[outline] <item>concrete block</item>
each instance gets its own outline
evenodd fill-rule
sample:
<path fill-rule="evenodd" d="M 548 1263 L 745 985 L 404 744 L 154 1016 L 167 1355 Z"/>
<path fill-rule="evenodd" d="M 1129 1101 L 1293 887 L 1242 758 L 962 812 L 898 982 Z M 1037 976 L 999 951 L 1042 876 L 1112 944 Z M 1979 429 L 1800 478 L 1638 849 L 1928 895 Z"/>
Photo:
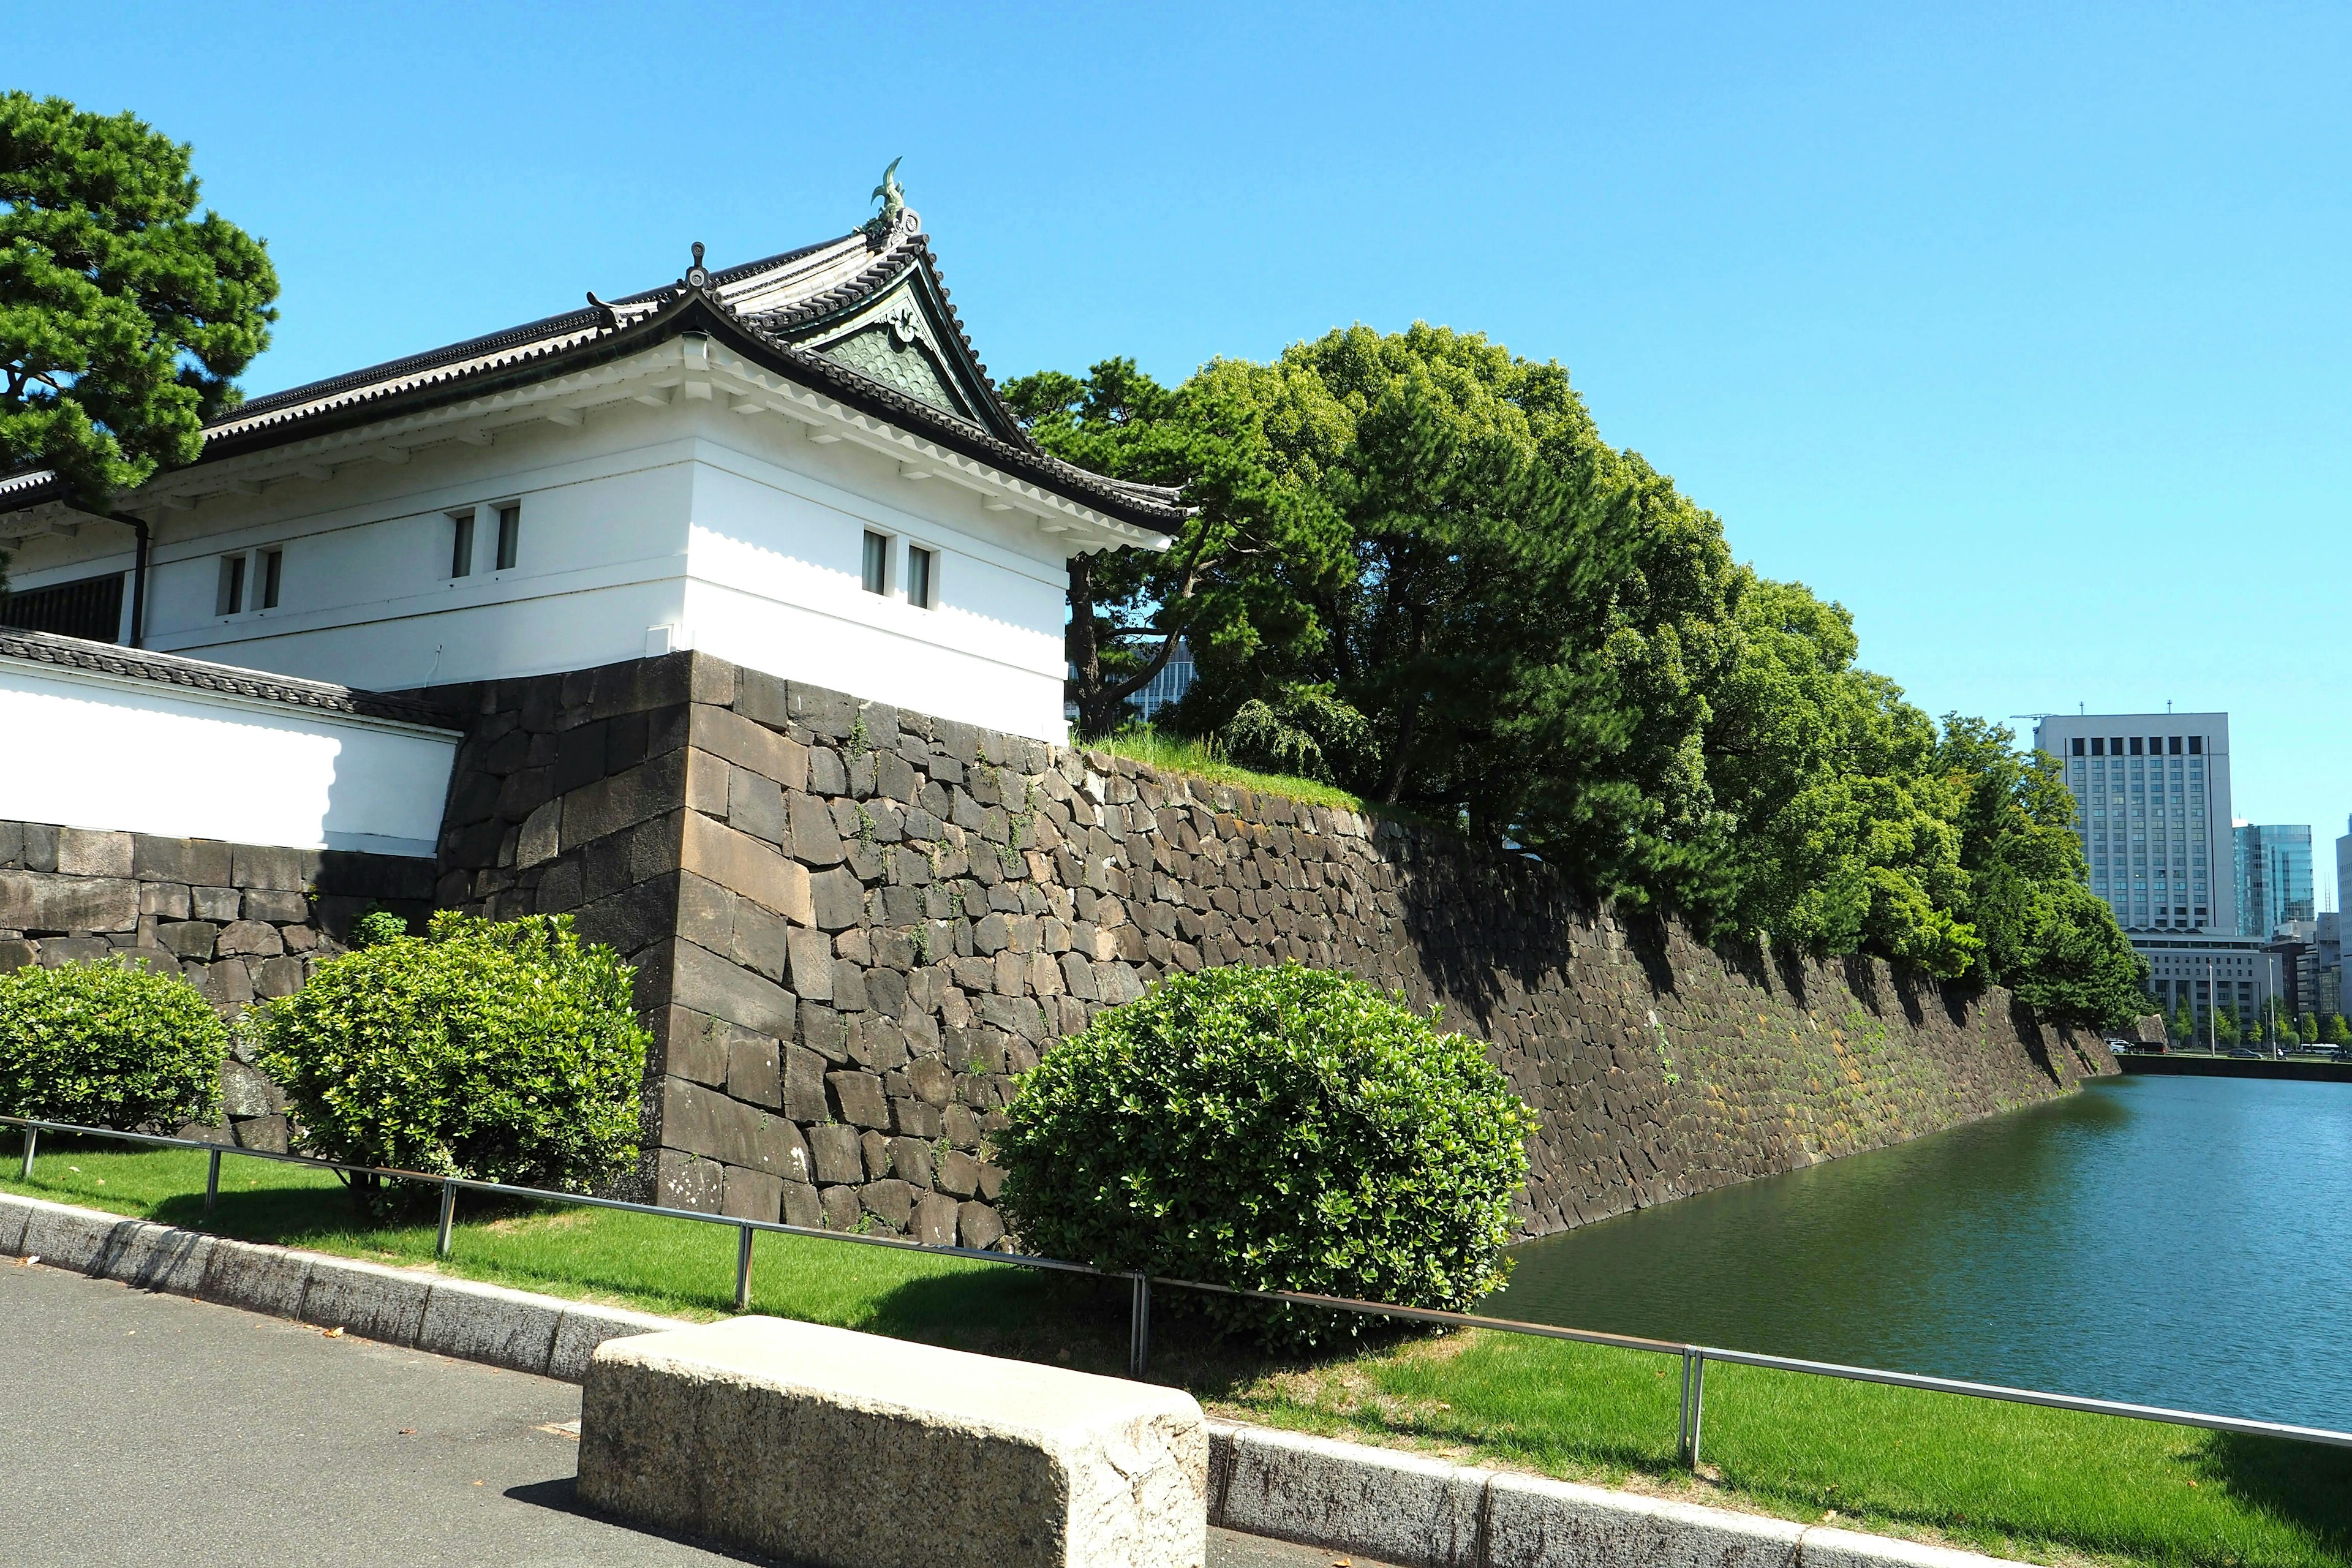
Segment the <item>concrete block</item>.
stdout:
<path fill-rule="evenodd" d="M 33 1209 L 33 1201 L 12 1194 L 0 1194 L 0 1255 L 21 1256 L 24 1235 Z"/>
<path fill-rule="evenodd" d="M 312 1262 L 310 1254 L 216 1237 L 208 1256 L 205 1274 L 196 1293 L 201 1300 L 288 1319 L 300 1318 Z"/>
<path fill-rule="evenodd" d="M 435 1281 L 431 1276 L 342 1258 L 315 1257 L 312 1261 L 300 1313 L 301 1321 L 325 1328 L 341 1327 L 356 1335 L 405 1346 L 415 1344 Z"/>
<path fill-rule="evenodd" d="M 415 1342 L 418 1350 L 542 1374 L 547 1368 L 562 1308 L 551 1299 L 485 1284 L 444 1278 L 433 1281 Z"/>
<path fill-rule="evenodd" d="M 1477 1528 L 1486 1473 L 1420 1455 L 1367 1447 L 1301 1435 L 1219 1423 L 1212 1428 L 1218 1453 L 1215 1523 L 1225 1528 L 1427 1568 L 1469 1568 L 1476 1560 Z"/>
<path fill-rule="evenodd" d="M 1199 1568 L 1206 1556 L 1207 1435 L 1197 1404 L 1180 1391 L 769 1318 L 748 1317 L 601 1345 L 585 1377 L 578 1499 L 592 1510 L 825 1568 L 1035 1568 L 1110 1563 L 1133 1568 Z"/>
<path fill-rule="evenodd" d="M 117 1227 L 143 1223 L 68 1205 L 35 1201 L 20 1241 L 18 1256 L 36 1255 L 50 1265 L 90 1273 L 103 1256 Z"/>
<path fill-rule="evenodd" d="M 1792 1568 L 1807 1528 L 1795 1523 L 1522 1475 L 1492 1473 L 1487 1489 L 1488 1530 L 1486 1568 L 1600 1568 L 1605 1564 L 1654 1564 L 1668 1568 Z"/>
<path fill-rule="evenodd" d="M 1806 1530 L 1798 1559 L 1800 1568 L 1985 1568 L 2006 1560 L 1924 1543 L 1818 1527 Z"/>
<path fill-rule="evenodd" d="M 206 1235 L 160 1225 L 117 1226 L 92 1272 L 138 1289 L 191 1297 L 198 1295 L 215 1239 Z"/>
<path fill-rule="evenodd" d="M 673 1331 L 680 1327 L 680 1321 L 615 1308 L 573 1303 L 565 1308 L 559 1321 L 546 1371 L 548 1377 L 576 1384 L 584 1380 L 594 1351 L 608 1340 Z"/>

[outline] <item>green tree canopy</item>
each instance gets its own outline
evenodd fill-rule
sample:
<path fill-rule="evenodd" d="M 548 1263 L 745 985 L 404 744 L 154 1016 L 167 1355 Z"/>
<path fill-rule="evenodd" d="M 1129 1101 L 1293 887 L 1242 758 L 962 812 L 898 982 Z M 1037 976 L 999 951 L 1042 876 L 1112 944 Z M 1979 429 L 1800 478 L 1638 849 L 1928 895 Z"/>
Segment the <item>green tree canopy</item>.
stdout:
<path fill-rule="evenodd" d="M 1717 937 L 1773 937 L 1822 954 L 1870 952 L 2015 990 L 2051 1017 L 2116 1026 L 2146 1010 L 2146 968 L 2085 882 L 2069 796 L 2053 767 L 2020 756 L 2009 730 L 1954 715 L 1939 726 L 1885 678 L 1860 668 L 1850 616 L 1797 584 L 1771 582 L 1731 559 L 1721 524 L 1635 453 L 1610 449 L 1560 365 L 1520 359 L 1483 337 L 1420 324 L 1391 335 L 1358 326 L 1293 346 L 1271 363 L 1218 359 L 1173 390 L 1112 359 L 1083 379 L 1046 372 L 1011 384 L 1012 400 L 1043 444 L 1075 462 L 1121 477 L 1180 484 L 1200 512 L 1165 557 L 1118 552 L 1073 567 L 1071 646 L 1082 734 L 1110 731 L 1178 635 L 1191 637 L 1200 679 L 1169 721 L 1260 765 L 1306 773 L 1541 855 L 1603 894 L 1666 903 Z"/>
<path fill-rule="evenodd" d="M 199 218 L 190 148 L 157 133 L 128 112 L 109 116 L 80 111 L 64 100 L 0 93 L 0 471 L 40 466 L 55 469 L 78 502 L 102 511 L 115 493 L 141 485 L 160 468 L 192 462 L 200 454 L 202 424 L 236 401 L 233 380 L 267 344 L 278 282 L 262 243 L 207 209 Z"/>

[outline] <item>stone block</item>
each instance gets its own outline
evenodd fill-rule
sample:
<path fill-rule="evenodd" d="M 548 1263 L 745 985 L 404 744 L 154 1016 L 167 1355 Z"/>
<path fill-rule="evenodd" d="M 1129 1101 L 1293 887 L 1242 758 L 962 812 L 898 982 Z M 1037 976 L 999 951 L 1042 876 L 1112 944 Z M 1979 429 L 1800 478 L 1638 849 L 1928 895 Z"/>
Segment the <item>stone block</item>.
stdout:
<path fill-rule="evenodd" d="M 759 722 L 724 708 L 698 704 L 693 710 L 690 723 L 691 744 L 788 789 L 805 789 L 809 757 L 806 748 Z"/>
<path fill-rule="evenodd" d="M 917 1190 L 906 1183 L 894 1177 L 868 1183 L 858 1190 L 861 1206 L 893 1230 L 903 1233 L 910 1227 Z"/>
<path fill-rule="evenodd" d="M 782 981 L 789 974 L 789 940 L 793 928 L 782 919 L 747 899 L 738 901 L 729 954 L 735 962 L 770 979 Z"/>
<path fill-rule="evenodd" d="M 729 1041 L 725 1084 L 728 1093 L 735 1099 L 772 1108 L 781 1108 L 783 1102 L 776 1040 L 744 1033 L 733 1035 Z"/>
<path fill-rule="evenodd" d="M 1217 1524 L 1224 1528 L 1430 1568 L 1473 1568 L 1476 1553 L 1481 1501 L 1488 1474 L 1433 1458 L 1250 1426 L 1213 1429 L 1220 1452 Z M 1678 1559 L 1603 1556 L 1561 1556 L 1549 1562 L 1590 1563 L 1682 1561 Z"/>
<path fill-rule="evenodd" d="M 827 1229 L 840 1231 L 856 1231 L 865 1222 L 863 1211 L 857 1200 L 856 1189 L 847 1184 L 820 1188 L 820 1211 L 823 1226 Z"/>
<path fill-rule="evenodd" d="M 143 1224 L 133 1226 L 117 1226 L 92 1272 L 138 1289 L 192 1297 L 199 1293 L 215 1237 L 163 1225 Z"/>
<path fill-rule="evenodd" d="M 184 921 L 189 913 L 189 889 L 184 885 L 142 882 L 140 887 L 140 911 L 142 916 L 152 916 L 163 921 Z"/>
<path fill-rule="evenodd" d="M 804 1000 L 831 1001 L 835 988 L 835 963 L 832 941 L 824 931 L 812 930 L 793 930 L 787 935 L 787 976 L 794 993 Z"/>
<path fill-rule="evenodd" d="M 34 1201 L 11 1194 L 0 1194 L 0 1255 L 17 1256 L 21 1255 L 21 1244 L 28 1219 L 33 1210 Z"/>
<path fill-rule="evenodd" d="M 61 874 L 85 877 L 129 879 L 133 875 L 133 846 L 131 834 L 68 827 L 58 829 L 57 870 Z"/>
<path fill-rule="evenodd" d="M 205 966 L 199 976 L 193 966 L 184 973 L 207 999 L 220 1006 L 233 1006 L 249 1003 L 253 998 L 249 973 L 244 962 L 229 958 Z"/>
<path fill-rule="evenodd" d="M 958 1230 L 961 1246 L 969 1248 L 984 1250 L 994 1247 L 1006 1234 L 1001 1216 L 990 1205 L 975 1201 L 965 1201 L 958 1205 Z"/>
<path fill-rule="evenodd" d="M 320 1257 L 313 1258 L 300 1311 L 300 1320 L 322 1328 L 341 1327 L 356 1335 L 404 1346 L 413 1345 L 424 1320 L 434 1280 L 432 1276 L 348 1259 Z"/>
<path fill-rule="evenodd" d="M 244 896 L 235 887 L 217 885 L 195 885 L 191 888 L 190 908 L 193 918 L 208 921 L 225 923 L 240 918 Z"/>
<path fill-rule="evenodd" d="M 260 1152 L 284 1153 L 289 1152 L 290 1132 L 288 1118 L 282 1114 L 273 1114 L 234 1123 L 234 1136 L 237 1146 Z"/>
<path fill-rule="evenodd" d="M 20 931 L 132 931 L 139 922 L 138 884 L 128 879 L 59 875 L 35 871 L 0 871 L 0 928 Z"/>
<path fill-rule="evenodd" d="M 1706 1563 L 1711 1568 L 1780 1568 L 1798 1561 L 1801 1544 L 1807 1565 L 1815 1562 L 1805 1525 L 1518 1474 L 1485 1473 L 1486 1477 L 1487 1550 L 1483 1568 L 1546 1568 L 1559 1563 Z M 1351 1550 L 1377 1551 L 1370 1542 Z"/>
<path fill-rule="evenodd" d="M 656 1165 L 656 1202 L 660 1205 L 698 1212 L 717 1212 L 723 1184 L 723 1169 L 717 1162 L 667 1146 L 657 1152 Z"/>
<path fill-rule="evenodd" d="M 725 1167 L 719 1212 L 731 1217 L 771 1222 L 780 1219 L 783 1189 L 782 1177 L 767 1173 L 731 1165 Z"/>
<path fill-rule="evenodd" d="M 225 927 L 216 939 L 215 951 L 222 955 L 268 957 L 282 954 L 283 942 L 275 928 L 260 921 L 240 920 Z"/>
<path fill-rule="evenodd" d="M 303 962 L 299 958 L 282 955 L 265 959 L 249 966 L 252 984 L 257 996 L 273 998 L 288 995 L 299 989 L 306 978 Z"/>
<path fill-rule="evenodd" d="M 562 844 L 561 823 L 562 805 L 562 800 L 551 799 L 536 806 L 523 821 L 517 842 L 515 863 L 519 868 L 536 866 L 557 858 Z"/>
<path fill-rule="evenodd" d="M 221 1075 L 221 1114 L 233 1119 L 258 1118 L 274 1114 L 283 1107 L 276 1086 L 257 1068 L 233 1058 L 223 1061 Z"/>
<path fill-rule="evenodd" d="M 810 1229 L 820 1228 L 824 1221 L 817 1187 L 812 1183 L 788 1181 L 785 1184 L 782 1213 L 784 1223 Z"/>
<path fill-rule="evenodd" d="M 230 847 L 231 875 L 226 879 L 239 888 L 291 890 L 303 890 L 314 869 L 314 852 L 288 848 L 237 845 Z"/>
<path fill-rule="evenodd" d="M 548 1298 L 470 1281 L 443 1278 L 434 1281 L 414 1343 L 420 1350 L 534 1373 L 545 1373 L 563 1307 Z"/>
<path fill-rule="evenodd" d="M 958 1205 L 954 1198 L 934 1193 L 927 1193 L 916 1200 L 912 1226 L 913 1238 L 927 1246 L 951 1247 L 957 1243 Z"/>
<path fill-rule="evenodd" d="M 864 889 L 856 875 L 846 868 L 838 868 L 823 872 L 810 879 L 812 922 L 826 931 L 838 931 L 858 925 L 864 918 Z"/>
<path fill-rule="evenodd" d="M 312 910 L 309 899 L 300 891 L 257 889 L 246 892 L 243 911 L 245 919 L 280 924 L 303 923 L 310 921 Z"/>
<path fill-rule="evenodd" d="M 792 833 L 792 849 L 796 859 L 806 865 L 823 868 L 837 865 L 845 858 L 845 851 L 837 828 L 824 802 L 807 794 L 793 793 L 788 795 L 788 814 Z M 820 752 L 819 756 L 831 756 L 830 752 Z"/>
<path fill-rule="evenodd" d="M 2005 1568 L 2006 1560 L 1921 1542 L 1815 1526 L 1805 1531 L 1799 1562 L 1802 1568 L 1996 1568 L 1997 1564 Z"/>
<path fill-rule="evenodd" d="M 680 858 L 682 868 L 701 876 L 801 925 L 811 924 L 815 917 L 811 900 L 811 879 L 807 869 L 766 843 L 698 812 L 684 813 L 684 837 Z"/>
<path fill-rule="evenodd" d="M 565 1306 L 559 1321 L 546 1371 L 547 1377 L 577 1384 L 584 1379 L 595 1350 L 608 1340 L 677 1330 L 679 1321 L 617 1308 L 575 1303 Z"/>
<path fill-rule="evenodd" d="M 811 1127 L 807 1140 L 817 1183 L 827 1184 L 856 1184 L 865 1179 L 864 1162 L 856 1131 L 845 1125 L 832 1123 Z"/>
<path fill-rule="evenodd" d="M 32 942 L 17 939 L 0 940 L 0 973 L 5 973 L 38 963 L 38 948 Z"/>
<path fill-rule="evenodd" d="M 299 1318 L 311 1267 L 310 1256 L 274 1247 L 216 1238 L 207 1258 L 206 1273 L 195 1294 L 203 1300 L 289 1319 Z"/>
<path fill-rule="evenodd" d="M 49 938 L 41 943 L 40 961 L 45 967 L 54 968 L 64 964 L 95 962 L 108 958 L 115 950 L 104 938 Z"/>
<path fill-rule="evenodd" d="M 794 996 L 767 980 L 689 942 L 675 941 L 667 944 L 672 954 L 670 1001 L 677 1005 L 740 1026 L 754 1033 L 781 1038 L 791 1034 L 794 1016 Z"/>
<path fill-rule="evenodd" d="M 856 1127 L 887 1131 L 890 1124 L 889 1111 L 879 1079 L 868 1073 L 845 1070 L 830 1072 L 825 1076 L 843 1121 Z"/>
<path fill-rule="evenodd" d="M 1199 1568 L 1206 1554 L 1207 1437 L 1197 1404 L 1181 1391 L 768 1318 L 749 1317 L 604 1344 L 592 1360 L 584 1387 L 578 1496 L 586 1507 L 632 1521 L 825 1568 Z"/>

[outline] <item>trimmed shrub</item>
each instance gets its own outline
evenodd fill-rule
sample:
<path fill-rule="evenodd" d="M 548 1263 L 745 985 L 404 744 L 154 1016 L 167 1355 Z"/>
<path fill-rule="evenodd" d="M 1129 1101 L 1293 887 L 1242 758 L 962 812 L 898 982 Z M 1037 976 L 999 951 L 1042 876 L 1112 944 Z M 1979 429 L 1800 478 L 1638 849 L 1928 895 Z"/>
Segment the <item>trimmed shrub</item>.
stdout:
<path fill-rule="evenodd" d="M 285 1088 L 304 1149 L 339 1161 L 573 1191 L 586 1190 L 635 1161 L 647 1035 L 632 1011 L 631 969 L 608 948 L 580 943 L 566 915 L 496 922 L 446 910 L 434 916 L 426 937 L 399 934 L 388 920 L 368 933 L 368 945 L 321 964 L 299 992 L 254 1008 L 247 1016 L 258 1066 Z"/>
<path fill-rule="evenodd" d="M 42 1120 L 124 1130 L 210 1122 L 216 1113 L 227 1028 L 208 1002 L 186 981 L 130 962 L 102 959 L 46 968 L 28 966 L 0 975 L 0 1112 Z"/>
<path fill-rule="evenodd" d="M 1001 1197 L 1021 1245 L 1036 1253 L 1171 1278 L 1459 1310 L 1502 1285 L 1534 1117 L 1475 1042 L 1354 978 L 1287 963 L 1276 968 L 1233 967 L 1165 978 L 1135 1002 L 1105 1010 L 1025 1074 L 993 1146 L 1007 1175 Z M 1167 1293 L 1276 1347 L 1303 1347 L 1361 1335 L 1374 1320 L 1181 1291 Z"/>

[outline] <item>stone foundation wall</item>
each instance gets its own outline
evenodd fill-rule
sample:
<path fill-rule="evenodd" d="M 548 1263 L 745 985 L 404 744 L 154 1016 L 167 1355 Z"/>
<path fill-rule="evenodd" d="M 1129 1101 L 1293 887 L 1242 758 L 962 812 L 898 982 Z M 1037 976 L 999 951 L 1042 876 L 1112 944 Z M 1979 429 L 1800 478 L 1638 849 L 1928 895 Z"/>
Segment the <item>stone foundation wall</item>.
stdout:
<path fill-rule="evenodd" d="M 433 864 L 420 859 L 347 852 L 299 850 L 0 820 L 0 972 L 122 954 L 189 980 L 228 1018 L 256 998 L 289 994 L 304 982 L 319 958 L 340 951 L 353 918 L 374 904 L 419 919 L 432 907 Z M 282 1097 L 275 1085 L 240 1059 L 224 1064 L 224 1128 L 189 1131 L 221 1133 L 243 1146 L 285 1151 L 287 1136 Z"/>
<path fill-rule="evenodd" d="M 656 1041 L 647 1080 L 648 1179 L 664 1203 L 810 1225 L 884 1226 L 930 1242 L 988 1247 L 1004 1237 L 986 1144 L 1022 1072 L 1059 1037 L 1169 971 L 1286 959 L 1359 973 L 1477 1035 L 1542 1119 L 1524 1217 L 1530 1235 L 1909 1137 L 2070 1089 L 2115 1066 L 2100 1041 L 2042 1026 L 2004 993 L 1965 994 L 1869 961 L 1833 963 L 1700 946 L 1680 926 L 1593 905 L 1543 865 L 1479 853 L 1451 837 L 1181 777 L 869 703 L 688 654 L 435 694 L 471 713 L 440 847 L 437 900 L 499 916 L 564 911 L 632 960 Z"/>

